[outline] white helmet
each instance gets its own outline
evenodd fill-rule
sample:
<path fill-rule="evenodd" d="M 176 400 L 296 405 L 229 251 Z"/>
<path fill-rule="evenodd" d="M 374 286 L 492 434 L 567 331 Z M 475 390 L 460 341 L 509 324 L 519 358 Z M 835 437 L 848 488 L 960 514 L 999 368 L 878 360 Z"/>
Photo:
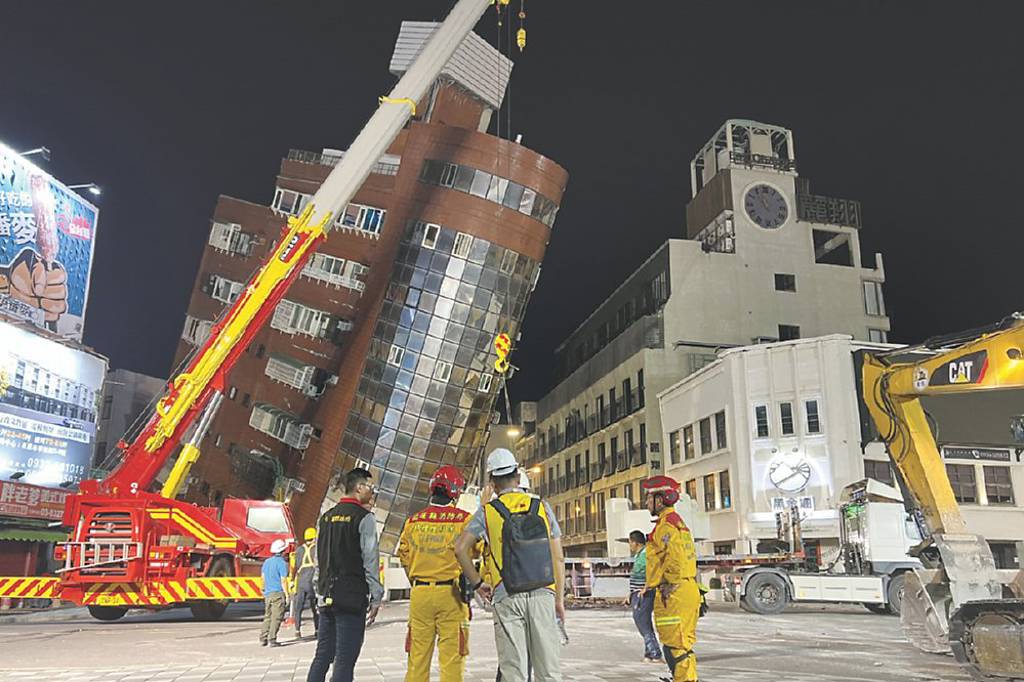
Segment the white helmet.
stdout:
<path fill-rule="evenodd" d="M 525 470 L 520 470 L 520 477 L 519 488 L 524 491 L 529 491 L 531 488 L 531 483 L 528 475 Z"/>
<path fill-rule="evenodd" d="M 287 546 L 287 542 L 282 539 L 276 539 L 271 543 L 270 550 L 272 554 L 282 554 L 286 550 Z"/>
<path fill-rule="evenodd" d="M 499 476 L 504 476 L 515 472 L 519 468 L 514 454 L 506 448 L 497 448 L 488 455 L 486 466 L 487 473 Z"/>

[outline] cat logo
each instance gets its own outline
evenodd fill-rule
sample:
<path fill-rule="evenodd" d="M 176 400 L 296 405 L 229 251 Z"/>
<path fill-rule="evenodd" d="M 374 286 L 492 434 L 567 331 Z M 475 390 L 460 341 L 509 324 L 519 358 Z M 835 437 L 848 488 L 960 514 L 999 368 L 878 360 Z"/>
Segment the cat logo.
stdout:
<path fill-rule="evenodd" d="M 954 361 L 949 363 L 949 384 L 955 384 L 972 383 L 973 372 L 974 366 L 974 362 L 970 360 Z"/>
<path fill-rule="evenodd" d="M 987 351 L 978 351 L 954 359 L 938 367 L 931 376 L 930 386 L 964 385 L 982 383 L 988 367 Z M 915 374 L 915 386 L 917 377 Z"/>

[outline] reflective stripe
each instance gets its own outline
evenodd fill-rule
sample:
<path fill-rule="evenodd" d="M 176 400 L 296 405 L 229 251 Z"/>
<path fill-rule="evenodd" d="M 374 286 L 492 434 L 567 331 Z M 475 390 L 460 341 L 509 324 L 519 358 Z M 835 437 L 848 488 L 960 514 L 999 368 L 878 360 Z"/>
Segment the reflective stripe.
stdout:
<path fill-rule="evenodd" d="M 312 556 L 313 552 L 311 548 L 315 548 L 315 543 L 312 545 L 306 543 L 305 548 L 300 566 L 300 570 L 307 568 L 315 568 L 315 564 Z"/>
<path fill-rule="evenodd" d="M 655 625 L 664 625 L 679 624 L 683 621 L 681 617 L 663 617 L 659 618 L 655 618 Z"/>

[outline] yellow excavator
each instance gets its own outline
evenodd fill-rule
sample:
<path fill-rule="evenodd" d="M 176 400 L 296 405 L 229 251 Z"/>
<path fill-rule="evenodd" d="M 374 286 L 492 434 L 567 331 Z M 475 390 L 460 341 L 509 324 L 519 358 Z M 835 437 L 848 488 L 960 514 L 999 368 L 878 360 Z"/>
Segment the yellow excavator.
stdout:
<path fill-rule="evenodd" d="M 913 550 L 925 567 L 907 574 L 901 608 L 901 624 L 907 639 L 921 650 L 938 653 L 951 651 L 976 679 L 992 681 L 1024 680 L 1024 571 L 1007 583 L 1001 582 L 991 550 L 984 538 L 969 531 L 956 500 L 921 398 L 929 396 L 1024 388 L 1024 314 L 1017 313 L 992 326 L 963 333 L 932 338 L 920 345 L 865 355 L 862 370 L 864 401 L 925 529 L 924 541 Z M 1007 425 L 1015 439 L 1024 442 L 1024 416 Z"/>

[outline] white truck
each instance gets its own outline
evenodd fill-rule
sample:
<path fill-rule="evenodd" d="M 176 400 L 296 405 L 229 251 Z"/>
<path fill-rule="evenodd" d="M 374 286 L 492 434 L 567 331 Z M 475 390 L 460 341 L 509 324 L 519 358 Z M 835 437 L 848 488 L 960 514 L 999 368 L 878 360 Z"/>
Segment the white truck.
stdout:
<path fill-rule="evenodd" d="M 745 610 L 766 615 L 780 613 L 790 602 L 860 603 L 873 612 L 898 614 L 905 572 L 921 565 L 917 559 L 908 556 L 907 550 L 922 540 L 917 525 L 906 512 L 900 491 L 870 478 L 849 485 L 842 491 L 840 511 L 841 553 L 832 565 L 820 570 L 804 556 L 800 534 L 800 511 L 794 507 L 777 515 L 778 551 L 771 553 L 698 556 L 698 569 L 702 580 L 720 582 L 724 600 L 738 602 Z M 649 533 L 654 524 L 646 510 L 631 510 L 627 500 L 612 499 L 607 506 L 608 551 L 609 557 L 622 556 L 625 540 L 632 529 Z M 708 516 L 683 494 L 677 509 L 698 541 L 708 537 Z"/>

